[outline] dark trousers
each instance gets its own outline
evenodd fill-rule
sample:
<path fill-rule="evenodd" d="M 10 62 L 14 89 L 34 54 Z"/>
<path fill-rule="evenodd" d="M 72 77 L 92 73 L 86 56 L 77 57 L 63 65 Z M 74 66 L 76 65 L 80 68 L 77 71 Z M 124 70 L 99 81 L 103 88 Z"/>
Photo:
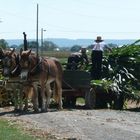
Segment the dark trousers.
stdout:
<path fill-rule="evenodd" d="M 93 50 L 91 56 L 92 62 L 91 75 L 92 79 L 99 80 L 97 79 L 101 79 L 102 64 L 103 52 L 101 51 L 97 51 Z"/>

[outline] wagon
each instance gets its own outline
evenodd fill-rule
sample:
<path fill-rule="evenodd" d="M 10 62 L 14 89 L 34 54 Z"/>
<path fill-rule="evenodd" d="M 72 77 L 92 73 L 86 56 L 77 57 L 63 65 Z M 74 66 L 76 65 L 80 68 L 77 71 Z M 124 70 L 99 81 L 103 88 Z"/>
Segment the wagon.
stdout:
<path fill-rule="evenodd" d="M 89 108 L 94 108 L 95 104 L 95 103 L 94 99 L 95 101 L 94 95 L 90 90 L 90 84 L 91 78 L 90 73 L 85 71 L 79 70 L 64 70 L 63 75 L 63 85 L 62 83 L 63 93 L 62 91 L 63 101 L 64 105 L 69 106 L 73 106 L 73 108 L 76 104 L 76 99 L 80 97 L 84 98 L 85 100 L 85 106 Z"/>

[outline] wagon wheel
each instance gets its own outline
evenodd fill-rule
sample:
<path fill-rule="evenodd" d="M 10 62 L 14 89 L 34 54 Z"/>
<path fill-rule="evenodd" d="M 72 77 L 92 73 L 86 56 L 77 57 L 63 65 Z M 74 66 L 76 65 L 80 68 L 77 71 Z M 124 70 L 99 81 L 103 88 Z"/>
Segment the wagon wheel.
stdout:
<path fill-rule="evenodd" d="M 72 96 L 66 96 L 64 99 L 63 104 L 64 102 L 64 106 L 69 107 L 75 107 L 76 105 L 76 97 Z"/>
<path fill-rule="evenodd" d="M 96 94 L 93 88 L 89 89 L 91 90 L 86 94 L 85 101 L 86 99 L 85 103 L 86 101 L 86 106 L 91 109 L 95 108 L 96 106 Z"/>

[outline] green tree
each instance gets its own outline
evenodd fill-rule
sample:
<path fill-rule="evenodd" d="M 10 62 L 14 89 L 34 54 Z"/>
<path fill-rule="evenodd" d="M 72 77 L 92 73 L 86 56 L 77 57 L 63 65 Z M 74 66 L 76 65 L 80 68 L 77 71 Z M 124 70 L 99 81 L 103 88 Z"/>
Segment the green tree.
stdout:
<path fill-rule="evenodd" d="M 7 42 L 3 39 L 0 39 L 0 48 L 1 48 L 5 49 L 9 47 Z"/>
<path fill-rule="evenodd" d="M 27 43 L 28 50 L 29 49 L 36 48 L 37 46 L 37 42 L 35 41 L 31 41 Z M 19 47 L 20 48 L 24 48 L 24 44 L 20 44 Z"/>
<path fill-rule="evenodd" d="M 76 52 L 80 50 L 81 48 L 81 46 L 79 45 L 75 45 L 71 47 L 71 51 L 74 52 Z"/>
<path fill-rule="evenodd" d="M 28 48 L 37 48 L 37 42 L 35 41 L 32 41 L 28 42 Z"/>
<path fill-rule="evenodd" d="M 106 45 L 108 45 L 108 47 L 113 48 L 115 48 L 119 46 L 116 44 L 110 43 Z"/>
<path fill-rule="evenodd" d="M 87 47 L 89 49 L 93 49 L 93 45 L 92 44 Z"/>
<path fill-rule="evenodd" d="M 59 48 L 56 44 L 50 41 L 44 41 L 43 46 L 43 50 L 48 51 L 52 51 L 56 49 L 57 48 Z"/>
<path fill-rule="evenodd" d="M 12 45 L 11 44 L 10 48 L 18 48 L 18 45 L 14 45 L 16 44 Z"/>

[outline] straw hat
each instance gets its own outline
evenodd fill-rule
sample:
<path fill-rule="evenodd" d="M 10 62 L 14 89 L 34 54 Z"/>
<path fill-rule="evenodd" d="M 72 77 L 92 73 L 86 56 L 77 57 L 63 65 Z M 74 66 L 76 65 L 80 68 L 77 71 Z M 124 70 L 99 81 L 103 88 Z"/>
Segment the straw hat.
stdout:
<path fill-rule="evenodd" d="M 101 36 L 97 36 L 96 40 L 94 41 L 98 42 L 102 42 L 103 41 Z"/>

